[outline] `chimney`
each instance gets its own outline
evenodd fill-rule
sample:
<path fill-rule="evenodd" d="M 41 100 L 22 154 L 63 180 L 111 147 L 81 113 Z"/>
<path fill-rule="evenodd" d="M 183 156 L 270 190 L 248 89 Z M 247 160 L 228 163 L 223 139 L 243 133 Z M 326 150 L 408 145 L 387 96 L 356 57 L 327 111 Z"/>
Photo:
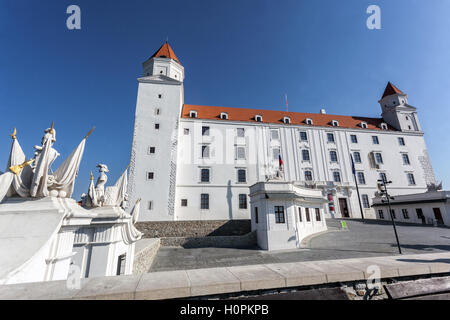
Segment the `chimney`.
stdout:
<path fill-rule="evenodd" d="M 320 114 L 326 114 L 326 110 L 324 109 L 320 109 Z"/>

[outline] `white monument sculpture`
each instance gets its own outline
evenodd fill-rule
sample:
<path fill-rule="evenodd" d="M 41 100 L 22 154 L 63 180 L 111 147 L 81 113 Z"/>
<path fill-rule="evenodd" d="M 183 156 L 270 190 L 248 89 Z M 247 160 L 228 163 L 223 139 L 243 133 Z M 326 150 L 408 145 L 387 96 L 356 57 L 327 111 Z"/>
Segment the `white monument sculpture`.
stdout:
<path fill-rule="evenodd" d="M 67 279 L 75 273 L 79 277 L 106 276 L 133 273 L 134 245 L 143 235 L 134 227 L 139 215 L 139 199 L 129 214 L 124 211 L 127 199 L 127 170 L 123 173 L 114 186 L 106 187 L 108 167 L 103 164 L 98 165 L 100 175 L 94 188 L 92 173 L 89 193 L 83 197 L 81 206 L 71 198 L 87 138 L 93 130 L 88 133 L 70 155 L 62 163 L 56 171 L 52 171 L 52 164 L 61 155 L 53 147 L 56 141 L 56 131 L 52 122 L 52 127 L 46 129 L 40 145 L 35 146 L 34 158 L 27 160 L 16 136 L 16 128 L 12 135 L 12 146 L 5 173 L 0 173 L 0 248 L 0 284 L 57 280 Z"/>

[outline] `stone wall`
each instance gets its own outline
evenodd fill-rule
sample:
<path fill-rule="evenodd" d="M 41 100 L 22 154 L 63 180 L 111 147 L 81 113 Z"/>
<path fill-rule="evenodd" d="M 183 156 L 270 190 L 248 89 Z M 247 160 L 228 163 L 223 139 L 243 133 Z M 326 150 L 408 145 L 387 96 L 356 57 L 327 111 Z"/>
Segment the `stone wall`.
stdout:
<path fill-rule="evenodd" d="M 256 232 L 252 232 L 245 235 L 237 236 L 218 236 L 196 237 L 167 237 L 161 238 L 161 246 L 180 246 L 186 248 L 218 247 L 221 248 L 250 248 L 256 246 L 257 243 Z"/>
<path fill-rule="evenodd" d="M 159 249 L 161 243 L 160 239 L 141 239 L 136 243 L 134 260 L 133 267 L 133 274 L 140 274 L 148 272 Z"/>
<path fill-rule="evenodd" d="M 144 238 L 182 237 L 196 237 L 219 236 L 238 236 L 245 235 L 251 232 L 251 220 L 209 220 L 207 221 L 155 221 L 139 222 L 135 225 L 140 231 L 144 233 Z"/>

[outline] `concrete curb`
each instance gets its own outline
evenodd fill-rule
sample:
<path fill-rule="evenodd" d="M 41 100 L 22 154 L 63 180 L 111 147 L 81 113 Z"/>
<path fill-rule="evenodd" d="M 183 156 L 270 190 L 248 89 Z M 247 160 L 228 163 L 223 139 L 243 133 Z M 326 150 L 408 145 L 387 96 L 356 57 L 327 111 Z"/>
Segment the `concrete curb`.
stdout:
<path fill-rule="evenodd" d="M 284 263 L 186 270 L 147 273 L 140 275 L 92 278 L 81 280 L 81 289 L 71 290 L 67 289 L 66 281 L 58 281 L 9 285 L 0 286 L 0 299 L 151 299 L 161 299 L 184 298 L 246 291 L 270 289 L 278 289 L 301 286 L 364 280 L 371 276 L 369 266 L 378 266 L 381 273 L 381 278 L 446 273 L 450 273 L 450 252 L 438 253 L 375 257 L 365 258 Z"/>

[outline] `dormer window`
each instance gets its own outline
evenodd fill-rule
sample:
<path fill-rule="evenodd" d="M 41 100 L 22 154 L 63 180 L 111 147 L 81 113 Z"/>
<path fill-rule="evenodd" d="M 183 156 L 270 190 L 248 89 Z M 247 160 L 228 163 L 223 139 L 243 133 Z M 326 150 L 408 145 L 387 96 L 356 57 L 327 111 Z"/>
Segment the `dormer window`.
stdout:
<path fill-rule="evenodd" d="M 262 122 L 262 116 L 260 115 L 256 115 L 255 117 L 255 121 L 258 122 Z"/>
<path fill-rule="evenodd" d="M 223 111 L 220 115 L 220 119 L 224 120 L 228 120 L 228 113 L 224 112 Z"/>
<path fill-rule="evenodd" d="M 336 120 L 332 120 L 331 123 L 332 126 L 337 127 L 339 126 L 339 122 Z"/>
<path fill-rule="evenodd" d="M 291 119 L 288 117 L 283 117 L 283 122 L 286 124 L 290 124 L 291 123 Z"/>
<path fill-rule="evenodd" d="M 367 122 L 364 122 L 364 121 L 360 123 L 361 128 L 367 129 L 368 127 Z"/>
<path fill-rule="evenodd" d="M 191 110 L 189 113 L 189 117 L 192 118 L 197 118 L 197 111 Z"/>
<path fill-rule="evenodd" d="M 313 120 L 310 118 L 306 118 L 305 121 L 306 124 L 309 125 L 313 125 Z"/>
<path fill-rule="evenodd" d="M 384 130 L 388 130 L 388 127 L 386 123 L 381 123 L 380 126 L 381 129 Z"/>

